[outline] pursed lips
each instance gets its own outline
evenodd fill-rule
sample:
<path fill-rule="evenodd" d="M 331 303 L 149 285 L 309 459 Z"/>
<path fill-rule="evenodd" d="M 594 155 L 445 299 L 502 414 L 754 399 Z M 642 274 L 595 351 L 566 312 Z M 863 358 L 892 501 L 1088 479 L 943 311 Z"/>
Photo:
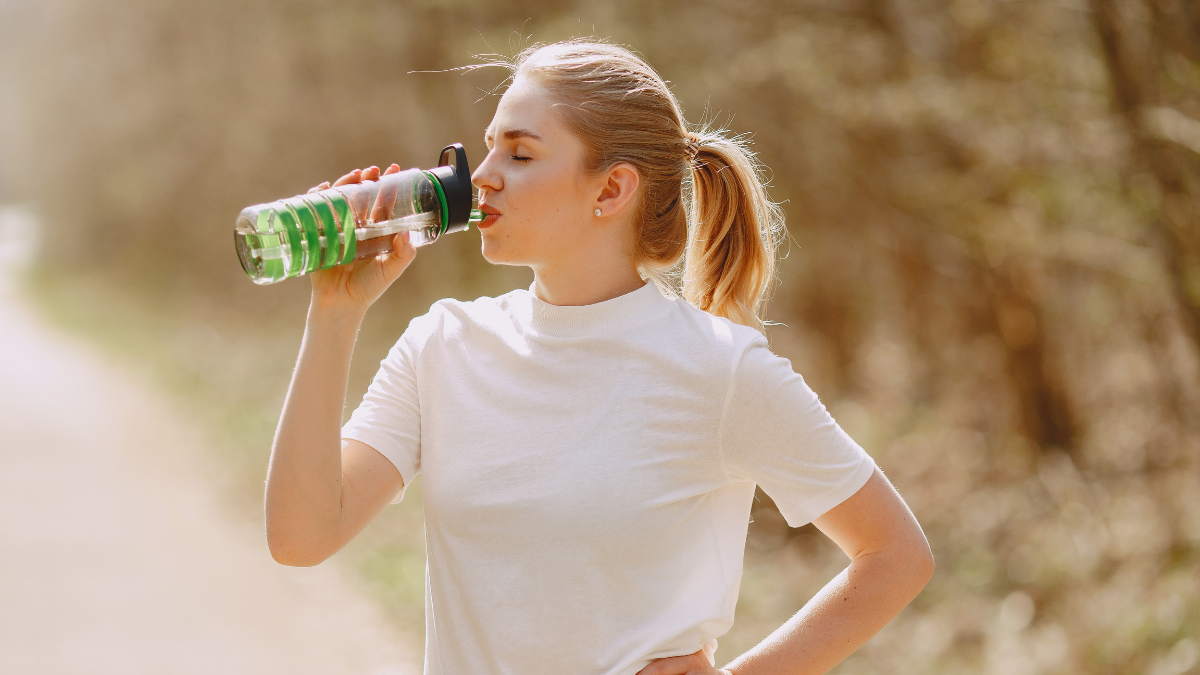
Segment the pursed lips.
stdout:
<path fill-rule="evenodd" d="M 501 215 L 500 211 L 489 205 L 480 203 L 479 208 L 486 216 L 478 225 L 479 229 L 485 229 L 493 225 L 498 220 Z"/>

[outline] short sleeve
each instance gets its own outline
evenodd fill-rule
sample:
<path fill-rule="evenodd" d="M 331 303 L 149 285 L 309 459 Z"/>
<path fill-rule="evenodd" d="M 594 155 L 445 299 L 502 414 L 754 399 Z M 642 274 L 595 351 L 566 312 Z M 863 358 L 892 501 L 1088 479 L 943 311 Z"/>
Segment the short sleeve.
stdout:
<path fill-rule="evenodd" d="M 876 467 L 873 459 L 840 428 L 801 376 L 794 372 L 789 361 L 772 353 L 763 338 L 757 337 L 743 352 L 735 364 L 722 421 L 721 441 L 723 463 L 732 479 L 754 481 L 773 499 L 790 526 L 797 527 L 809 523 L 854 494 L 867 482 Z"/>
<path fill-rule="evenodd" d="M 404 486 L 391 503 L 397 503 L 420 470 L 421 421 L 416 372 L 417 352 L 415 334 L 420 332 L 420 318 L 413 321 L 382 362 L 362 401 L 342 429 L 341 438 L 356 440 L 371 446 L 394 464 L 403 478 Z"/>

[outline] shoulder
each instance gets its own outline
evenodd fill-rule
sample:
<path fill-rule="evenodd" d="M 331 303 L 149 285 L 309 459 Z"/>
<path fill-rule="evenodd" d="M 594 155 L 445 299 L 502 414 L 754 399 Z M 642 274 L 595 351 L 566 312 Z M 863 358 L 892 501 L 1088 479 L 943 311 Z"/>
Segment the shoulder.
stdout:
<path fill-rule="evenodd" d="M 752 346 L 767 347 L 766 337 L 757 329 L 736 323 L 726 318 L 713 315 L 692 305 L 680 297 L 667 295 L 671 308 L 669 312 L 671 330 L 681 337 L 688 338 L 702 343 L 709 348 L 727 356 L 735 361 Z"/>
<path fill-rule="evenodd" d="M 523 311 L 529 304 L 529 291 L 521 289 L 517 289 L 496 297 L 483 296 L 469 301 L 447 298 L 439 300 L 431 306 L 429 315 L 438 315 L 446 319 L 470 322 L 484 322 Z"/>
<path fill-rule="evenodd" d="M 474 331 L 494 332 L 506 325 L 510 326 L 529 310 L 528 291 L 515 290 L 496 297 L 481 297 L 469 301 L 447 298 L 434 302 L 426 313 L 411 320 L 409 325 L 401 339 L 419 350 L 432 340 L 453 340 L 460 339 Z"/>

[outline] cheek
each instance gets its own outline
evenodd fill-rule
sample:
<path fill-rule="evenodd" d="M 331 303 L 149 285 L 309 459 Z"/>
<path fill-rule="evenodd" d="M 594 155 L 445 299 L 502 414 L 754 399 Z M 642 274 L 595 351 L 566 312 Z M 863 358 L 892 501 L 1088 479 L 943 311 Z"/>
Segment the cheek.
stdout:
<path fill-rule="evenodd" d="M 557 249 L 573 240 L 569 230 L 578 226 L 582 189 L 575 175 L 558 167 L 549 166 L 505 178 L 505 216 L 494 227 L 483 231 L 482 254 L 492 264 L 526 264 L 554 256 Z"/>
<path fill-rule="evenodd" d="M 540 220 L 569 218 L 572 211 L 577 208 L 580 200 L 580 186 L 571 173 L 559 167 L 548 166 L 534 175 L 530 175 L 522 186 L 523 206 L 527 207 L 529 213 Z"/>

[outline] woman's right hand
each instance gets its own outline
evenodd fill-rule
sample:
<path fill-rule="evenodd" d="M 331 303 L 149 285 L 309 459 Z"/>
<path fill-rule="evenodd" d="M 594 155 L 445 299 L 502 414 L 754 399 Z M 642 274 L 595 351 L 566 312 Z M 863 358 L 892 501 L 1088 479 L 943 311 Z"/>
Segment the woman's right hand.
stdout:
<path fill-rule="evenodd" d="M 394 251 L 372 258 L 365 258 L 309 274 L 313 290 L 312 303 L 315 307 L 359 310 L 365 312 L 403 272 L 416 256 L 416 248 L 408 241 L 408 233 L 396 234 L 393 243 Z M 380 173 L 379 168 L 373 166 L 363 170 L 356 169 L 336 180 L 332 186 L 337 186 L 378 180 Z M 330 183 L 326 181 L 310 189 L 309 193 L 330 188 Z M 386 175 L 400 171 L 400 167 L 393 163 L 382 173 Z"/>

